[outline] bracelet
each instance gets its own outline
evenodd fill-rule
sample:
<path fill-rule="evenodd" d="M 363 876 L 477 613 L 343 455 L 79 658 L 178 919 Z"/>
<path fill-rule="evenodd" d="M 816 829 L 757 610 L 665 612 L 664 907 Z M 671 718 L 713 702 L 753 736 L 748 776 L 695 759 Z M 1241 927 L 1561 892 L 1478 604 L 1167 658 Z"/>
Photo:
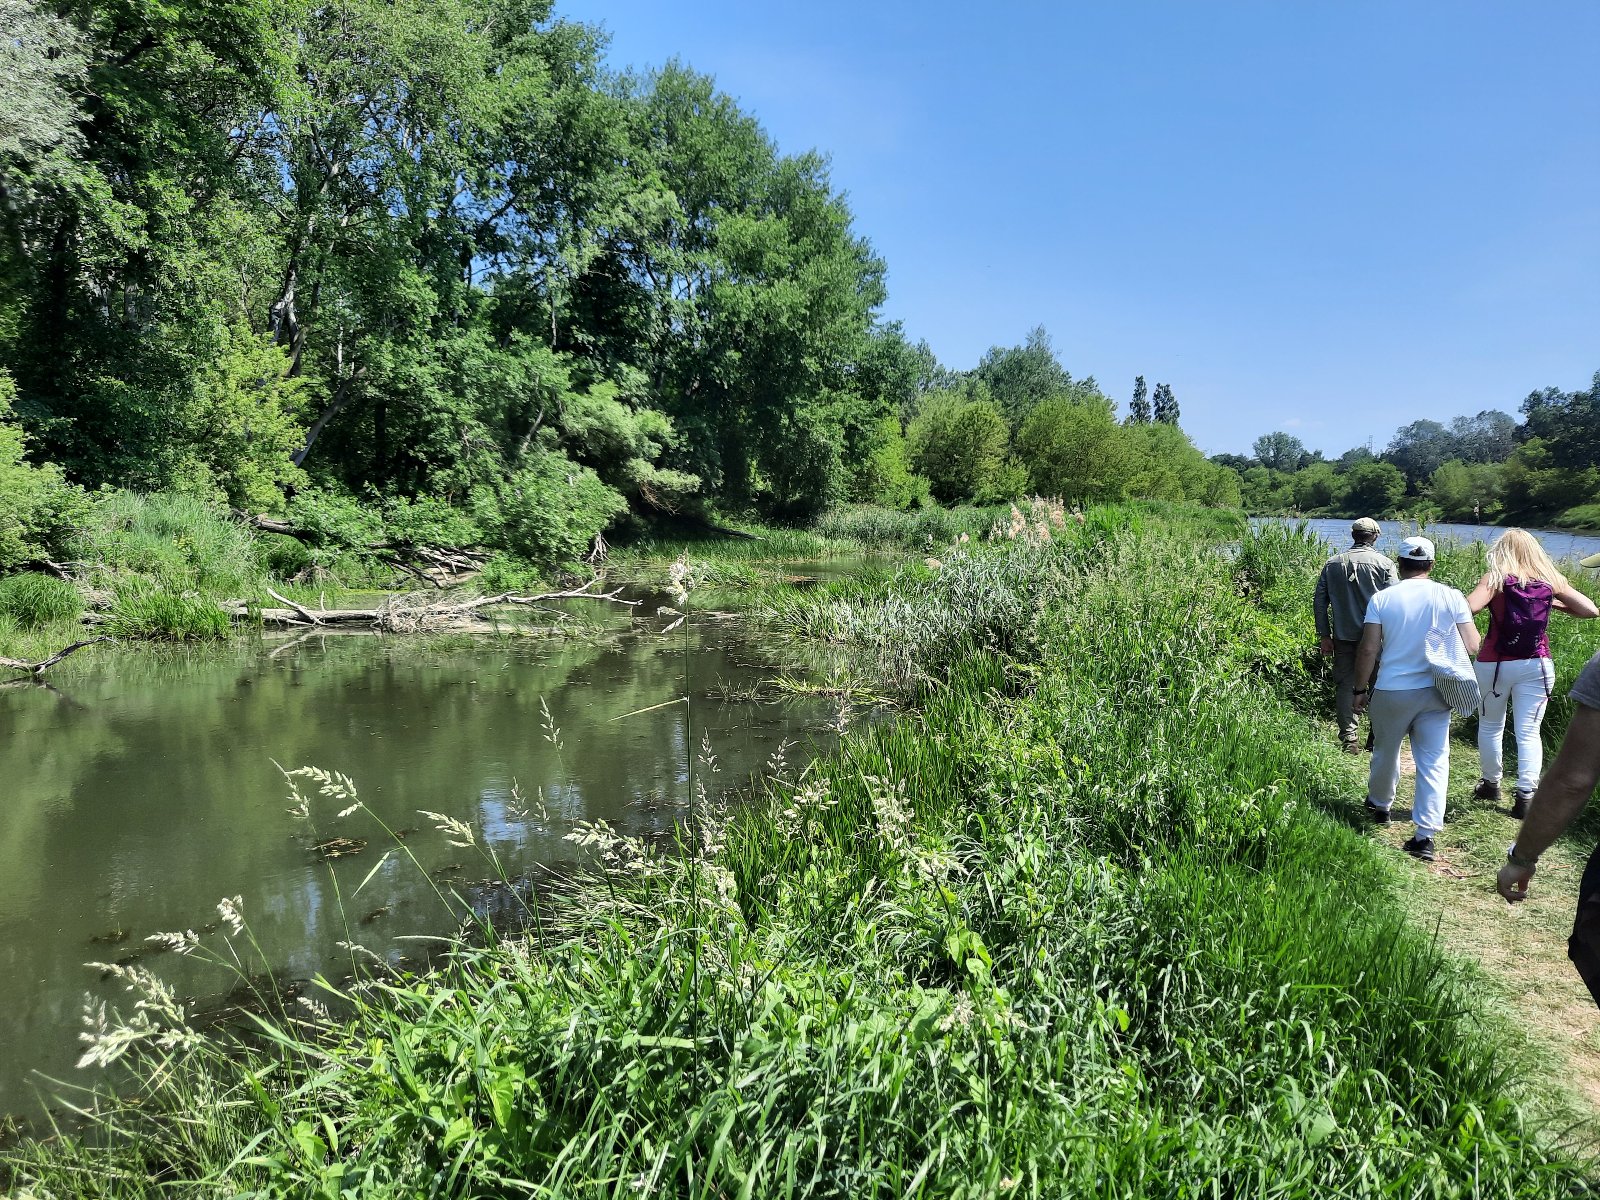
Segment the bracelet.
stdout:
<path fill-rule="evenodd" d="M 1362 687 L 1358 688 L 1352 688 L 1352 695 L 1365 695 L 1370 693 L 1371 689 L 1370 687 Z"/>
<path fill-rule="evenodd" d="M 1520 856 L 1517 852 L 1516 844 L 1514 842 L 1507 850 L 1506 855 L 1507 861 L 1512 865 L 1524 869 L 1532 870 L 1536 868 L 1538 860 L 1537 856 L 1530 859 Z"/>

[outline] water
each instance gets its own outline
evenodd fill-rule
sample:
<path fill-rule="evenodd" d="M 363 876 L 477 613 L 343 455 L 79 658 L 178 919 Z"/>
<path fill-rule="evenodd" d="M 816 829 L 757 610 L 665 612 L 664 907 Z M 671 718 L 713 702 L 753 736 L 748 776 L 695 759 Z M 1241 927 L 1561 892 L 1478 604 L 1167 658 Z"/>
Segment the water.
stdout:
<path fill-rule="evenodd" d="M 455 926 L 429 880 L 467 890 L 496 873 L 479 850 L 453 847 L 417 809 L 434 810 L 467 821 L 512 877 L 577 863 L 590 853 L 563 839 L 577 821 L 602 819 L 623 833 L 668 837 L 690 805 L 689 757 L 705 733 L 719 762 L 711 793 L 745 784 L 787 738 L 796 764 L 830 743 L 827 702 L 752 703 L 718 700 L 773 674 L 772 659 L 741 623 L 702 621 L 667 636 L 660 619 L 616 617 L 585 641 L 449 639 L 430 642 L 356 635 L 318 637 L 296 644 L 244 643 L 201 651 L 125 650 L 73 659 L 53 676 L 53 686 L 0 687 L 0 1042 L 0 1113 L 35 1111 L 37 1073 L 83 1083 L 87 1073 L 74 1070 L 83 999 L 133 1002 L 85 962 L 129 960 L 150 967 L 188 996 L 213 997 L 236 982 L 195 959 L 153 951 L 146 935 L 214 925 L 218 900 L 236 895 L 267 963 L 282 978 L 341 977 L 350 967 L 340 941 L 357 941 L 394 962 L 418 951 L 403 935 L 449 932 Z M 314 831 L 287 814 L 286 785 L 275 765 L 312 764 L 350 774 L 370 810 L 339 820 L 328 800 L 316 805 Z M 388 843 L 373 814 L 407 835 L 398 853 L 357 893 Z M 311 843 L 335 835 L 367 847 L 326 861 Z M 542 792 L 549 820 L 518 816 L 512 783 L 531 801 Z M 545 737 L 541 697 L 559 731 L 560 751 Z M 223 932 L 211 930 L 204 941 L 221 949 Z"/>
<path fill-rule="evenodd" d="M 1557 563 L 1568 562 L 1600 552 L 1600 536 L 1548 530 L 1530 530 Z M 1504 532 L 1504 527 L 1442 523 L 1427 525 L 1421 533 L 1437 543 L 1449 541 L 1490 543 Z M 1303 520 L 1321 539 L 1340 549 L 1349 547 L 1351 521 L 1347 519 L 1309 518 Z M 1399 551 L 1400 539 L 1419 534 L 1416 522 L 1380 521 L 1382 532 L 1378 548 L 1392 556 Z M 1275 518 L 1255 518 L 1257 523 L 1263 520 L 1285 520 L 1294 525 L 1298 520 Z"/>

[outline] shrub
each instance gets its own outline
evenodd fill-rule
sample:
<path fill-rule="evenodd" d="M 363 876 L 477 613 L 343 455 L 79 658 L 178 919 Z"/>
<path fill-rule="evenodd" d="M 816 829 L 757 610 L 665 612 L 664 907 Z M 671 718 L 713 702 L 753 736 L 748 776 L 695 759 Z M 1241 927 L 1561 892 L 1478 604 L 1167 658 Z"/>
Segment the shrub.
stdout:
<path fill-rule="evenodd" d="M 11 419 L 15 388 L 8 373 L 0 368 L 0 569 L 57 551 L 65 545 L 71 530 L 89 505 L 81 490 L 65 482 L 59 467 L 53 464 L 37 466 L 24 461 L 28 442 L 21 428 Z"/>
<path fill-rule="evenodd" d="M 554 564 L 575 562 L 587 552 L 597 534 L 626 509 L 626 500 L 590 470 L 553 451 L 540 451 L 493 494 L 482 497 L 480 519 L 497 547 L 535 563 Z"/>
<path fill-rule="evenodd" d="M 37 629 L 52 622 L 74 619 L 82 612 L 83 602 L 76 588 L 70 583 L 41 574 L 23 573 L 0 579 L 0 613 L 10 618 L 23 630 Z"/>

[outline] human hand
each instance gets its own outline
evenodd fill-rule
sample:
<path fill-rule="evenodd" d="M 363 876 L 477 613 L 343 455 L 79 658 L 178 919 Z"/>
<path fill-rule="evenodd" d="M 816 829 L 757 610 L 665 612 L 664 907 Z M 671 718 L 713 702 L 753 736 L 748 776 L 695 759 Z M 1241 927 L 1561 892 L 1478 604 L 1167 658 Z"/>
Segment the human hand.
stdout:
<path fill-rule="evenodd" d="M 1535 868 L 1520 866 L 1506 861 L 1499 869 L 1496 884 L 1499 894 L 1509 902 L 1513 903 L 1527 899 L 1529 886 L 1535 873 Z"/>
<path fill-rule="evenodd" d="M 1354 695 L 1352 707 L 1354 713 L 1358 715 L 1363 714 L 1367 709 L 1370 698 L 1370 692 Z"/>
<path fill-rule="evenodd" d="M 1334 643 L 1332 637 L 1321 637 L 1319 644 L 1319 649 L 1322 656 L 1331 656 L 1334 652 Z"/>

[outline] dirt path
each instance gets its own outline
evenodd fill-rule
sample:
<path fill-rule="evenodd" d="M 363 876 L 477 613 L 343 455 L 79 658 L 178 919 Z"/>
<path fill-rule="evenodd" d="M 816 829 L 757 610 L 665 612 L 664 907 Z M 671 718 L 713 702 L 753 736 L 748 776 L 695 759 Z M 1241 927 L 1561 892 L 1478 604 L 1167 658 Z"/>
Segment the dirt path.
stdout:
<path fill-rule="evenodd" d="M 1472 798 L 1479 766 L 1475 745 L 1453 738 L 1446 829 L 1436 840 L 1438 859 L 1409 873 L 1406 901 L 1415 920 L 1438 934 L 1441 944 L 1481 966 L 1498 1009 L 1507 1020 L 1527 1031 L 1555 1081 L 1566 1083 L 1577 1105 L 1600 1125 L 1600 1011 L 1568 960 L 1566 942 L 1571 927 L 1577 884 L 1591 846 L 1562 840 L 1543 857 L 1530 899 L 1513 908 L 1495 892 L 1495 876 L 1518 827 L 1509 816 L 1510 790 L 1498 805 Z M 1373 830 L 1373 836 L 1397 848 L 1413 831 L 1408 819 L 1415 770 L 1407 748 L 1402 755 L 1403 776 L 1394 807 L 1395 822 Z"/>

